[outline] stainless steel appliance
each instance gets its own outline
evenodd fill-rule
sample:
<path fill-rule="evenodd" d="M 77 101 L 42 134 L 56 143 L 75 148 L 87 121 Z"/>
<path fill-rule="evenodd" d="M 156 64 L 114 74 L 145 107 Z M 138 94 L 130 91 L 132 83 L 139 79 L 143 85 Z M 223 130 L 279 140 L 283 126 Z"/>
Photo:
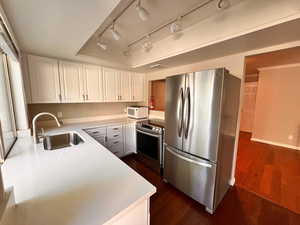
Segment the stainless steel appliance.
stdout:
<path fill-rule="evenodd" d="M 240 93 L 240 79 L 233 76 L 224 68 L 220 68 L 187 74 L 177 75 L 166 78 L 166 107 L 165 118 L 166 122 L 165 131 L 164 172 L 164 179 L 171 184 L 195 200 L 205 205 L 208 212 L 213 213 L 230 186 L 231 175 L 234 153 L 234 148 L 236 132 Z"/>
<path fill-rule="evenodd" d="M 131 107 L 127 107 L 127 116 L 130 118 L 139 119 L 143 119 L 148 117 L 148 107 L 142 106 L 129 106 Z"/>
<path fill-rule="evenodd" d="M 160 120 L 144 120 L 136 123 L 137 150 L 137 154 L 139 159 L 143 161 L 148 167 L 150 167 L 161 174 L 162 173 L 163 157 L 164 130 L 164 121 Z"/>

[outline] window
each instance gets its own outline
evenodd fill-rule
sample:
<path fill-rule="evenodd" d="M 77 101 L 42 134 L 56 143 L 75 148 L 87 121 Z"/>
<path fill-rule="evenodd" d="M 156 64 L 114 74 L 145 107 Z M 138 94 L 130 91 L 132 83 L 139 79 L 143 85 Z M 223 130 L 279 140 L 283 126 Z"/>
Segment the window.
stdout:
<path fill-rule="evenodd" d="M 10 86 L 10 81 L 6 54 L 2 53 L 0 53 L 0 120 L 1 126 L 0 135 L 3 149 L 1 153 L 2 158 L 5 158 L 13 145 L 16 139 L 16 128 L 13 108 L 11 91 Z"/>

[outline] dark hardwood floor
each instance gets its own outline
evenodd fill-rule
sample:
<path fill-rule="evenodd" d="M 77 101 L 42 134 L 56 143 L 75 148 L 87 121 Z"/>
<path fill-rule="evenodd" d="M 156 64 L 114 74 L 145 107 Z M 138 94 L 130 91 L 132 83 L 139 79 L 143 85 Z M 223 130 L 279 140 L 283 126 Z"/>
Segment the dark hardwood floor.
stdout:
<path fill-rule="evenodd" d="M 293 211 L 300 214 L 300 151 L 296 150 L 279 147 L 261 143 L 250 141 L 251 135 L 250 133 L 240 132 L 239 146 L 237 158 L 236 181 L 236 185 L 256 194 L 271 201 L 276 204 L 280 205 Z"/>
<path fill-rule="evenodd" d="M 239 147 L 247 146 L 248 150 L 239 149 L 237 171 L 237 184 L 231 188 L 213 215 L 208 214 L 202 205 L 194 201 L 182 193 L 163 181 L 161 177 L 143 164 L 133 155 L 127 156 L 122 160 L 126 163 L 150 182 L 157 187 L 157 193 L 151 197 L 150 211 L 151 215 L 151 225 L 230 225 L 300 225 L 300 215 L 268 200 L 255 193 L 255 186 L 269 186 L 277 185 L 276 181 L 272 181 L 271 185 L 267 184 L 272 178 L 262 183 L 256 180 L 264 176 L 268 177 L 268 174 L 264 175 L 265 171 L 256 165 L 256 160 L 260 166 L 265 157 L 257 153 L 259 148 L 250 152 L 251 147 L 247 141 L 243 139 L 248 137 L 241 135 L 241 143 Z M 249 192 L 247 182 L 251 183 L 252 188 Z M 295 197 L 293 201 L 300 201 Z M 258 171 L 253 174 L 253 170 Z M 293 171 L 294 175 L 298 170 L 297 171 Z M 247 154 L 246 151 L 252 155 Z"/>

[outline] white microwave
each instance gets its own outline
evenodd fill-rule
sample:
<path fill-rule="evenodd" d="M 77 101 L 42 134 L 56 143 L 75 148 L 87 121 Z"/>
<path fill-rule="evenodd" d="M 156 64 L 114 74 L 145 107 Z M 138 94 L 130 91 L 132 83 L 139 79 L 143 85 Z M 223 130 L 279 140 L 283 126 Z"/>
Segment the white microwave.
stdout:
<path fill-rule="evenodd" d="M 148 107 L 140 106 L 130 106 L 132 107 L 127 107 L 127 116 L 130 118 L 139 119 L 143 119 L 148 117 Z"/>

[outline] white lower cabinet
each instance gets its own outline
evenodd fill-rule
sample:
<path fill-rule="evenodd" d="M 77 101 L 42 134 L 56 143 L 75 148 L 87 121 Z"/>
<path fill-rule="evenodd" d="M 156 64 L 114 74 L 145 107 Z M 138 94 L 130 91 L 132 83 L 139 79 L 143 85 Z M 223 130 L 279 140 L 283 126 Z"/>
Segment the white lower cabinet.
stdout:
<path fill-rule="evenodd" d="M 136 140 L 135 127 L 135 123 L 128 123 L 128 124 L 121 125 L 123 124 L 117 125 L 107 126 L 92 128 L 84 129 L 85 131 L 97 141 L 108 149 L 117 156 L 120 157 L 133 153 L 136 153 Z"/>
<path fill-rule="evenodd" d="M 124 128 L 124 155 L 127 155 L 132 153 L 136 153 L 136 128 L 135 123 L 127 123 L 129 124 L 125 124 L 123 130 Z"/>
<path fill-rule="evenodd" d="M 115 126 L 111 126 L 107 127 L 107 148 L 113 153 L 119 157 L 122 157 L 124 154 L 124 149 L 123 136 L 123 132 L 122 125 L 119 125 Z"/>

